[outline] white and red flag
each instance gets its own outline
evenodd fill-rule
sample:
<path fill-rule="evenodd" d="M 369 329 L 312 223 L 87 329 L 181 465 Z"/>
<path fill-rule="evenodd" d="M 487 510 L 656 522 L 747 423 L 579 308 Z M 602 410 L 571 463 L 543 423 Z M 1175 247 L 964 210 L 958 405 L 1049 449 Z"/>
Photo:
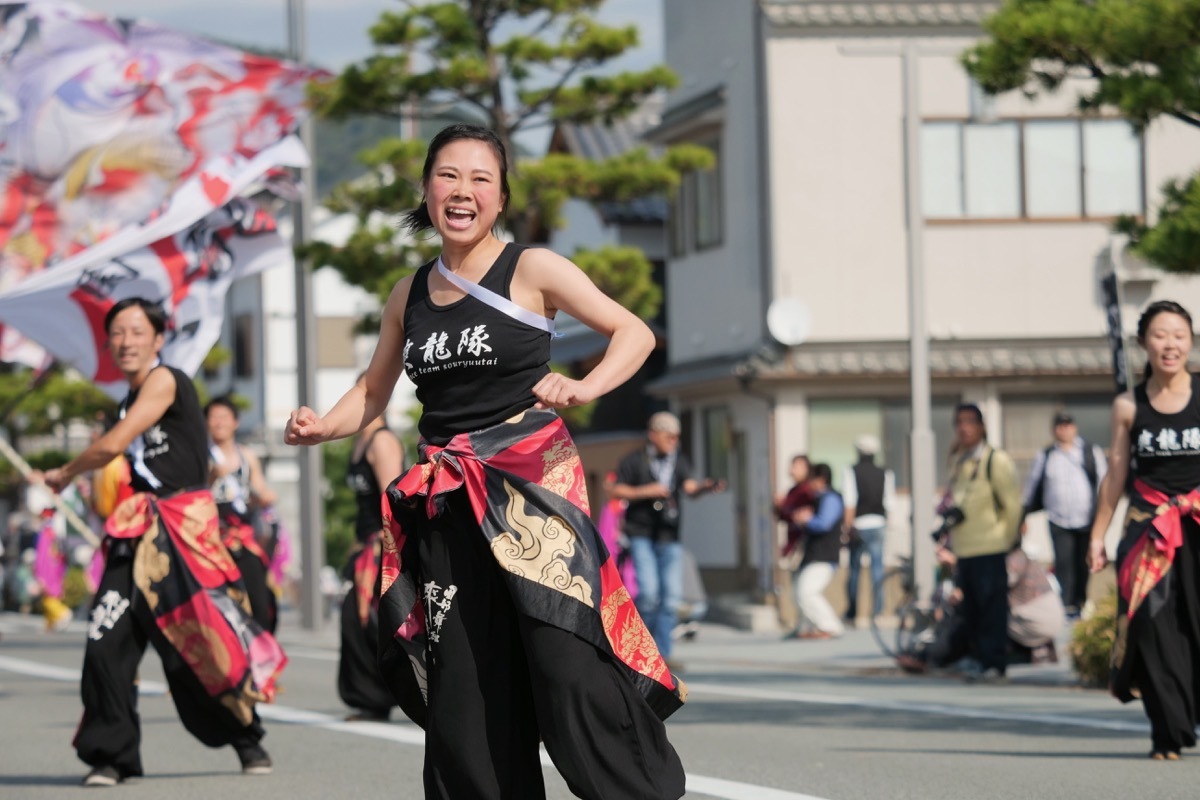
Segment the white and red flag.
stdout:
<path fill-rule="evenodd" d="M 249 54 L 141 20 L 116 20 L 59 0 L 37 0 L 25 3 L 0 3 L 0 360 L 31 361 L 30 349 L 13 328 L 103 385 L 111 382 L 102 338 L 95 338 L 95 313 L 123 297 L 138 294 L 163 302 L 170 315 L 203 308 L 200 319 L 175 318 L 167 361 L 193 373 L 219 334 L 225 290 L 231 280 L 270 265 L 291 263 L 290 250 L 275 231 L 273 222 L 239 198 L 259 187 L 277 168 L 307 163 L 302 145 L 289 136 L 306 114 L 305 89 L 321 73 L 285 61 Z"/>

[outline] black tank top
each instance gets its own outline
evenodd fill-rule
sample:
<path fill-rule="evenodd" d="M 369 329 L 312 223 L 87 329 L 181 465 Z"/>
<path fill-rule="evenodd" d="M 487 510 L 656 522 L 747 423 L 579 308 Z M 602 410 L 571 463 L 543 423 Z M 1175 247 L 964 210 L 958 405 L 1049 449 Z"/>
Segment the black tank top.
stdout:
<path fill-rule="evenodd" d="M 416 398 L 424 405 L 418 428 L 422 436 L 433 444 L 444 444 L 455 435 L 495 425 L 533 406 L 537 401 L 531 389 L 549 370 L 550 334 L 518 321 L 469 295 L 446 306 L 434 305 L 429 298 L 428 280 L 436 261 L 422 266 L 413 279 L 404 318 L 405 339 L 404 370 L 416 387 Z M 510 284 L 523 247 L 509 243 L 479 284 L 510 300 Z"/>
<path fill-rule="evenodd" d="M 346 479 L 348 486 L 353 490 L 357 506 L 355 525 L 356 538 L 360 543 L 383 528 L 382 509 L 382 488 L 379 484 L 373 469 L 367 459 L 367 455 L 374 437 L 385 429 L 381 428 L 373 432 L 363 448 L 361 458 L 351 461 L 347 470 Z"/>
<path fill-rule="evenodd" d="M 207 430 L 195 388 L 188 376 L 176 368 L 163 365 L 175 378 L 176 389 L 174 400 L 160 419 L 132 442 L 126 454 L 131 466 L 131 485 L 134 490 L 150 492 L 158 496 L 166 496 L 183 489 L 194 489 L 208 486 L 208 459 Z M 119 407 L 121 418 L 136 400 L 139 390 L 132 390 Z"/>
<path fill-rule="evenodd" d="M 1136 406 L 1135 417 L 1131 431 L 1131 454 L 1136 461 L 1134 476 L 1157 488 L 1169 493 L 1183 493 L 1200 486 L 1200 377 L 1191 375 L 1191 396 L 1186 406 L 1179 412 L 1172 414 L 1159 413 L 1150 405 L 1145 381 L 1134 388 Z"/>

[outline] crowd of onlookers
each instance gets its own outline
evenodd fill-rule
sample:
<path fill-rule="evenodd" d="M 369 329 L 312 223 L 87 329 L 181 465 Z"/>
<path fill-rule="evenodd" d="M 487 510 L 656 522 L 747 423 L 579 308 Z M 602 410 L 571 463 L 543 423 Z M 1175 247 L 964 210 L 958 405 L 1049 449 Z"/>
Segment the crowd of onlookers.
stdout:
<path fill-rule="evenodd" d="M 38 486 L 29 486 L 23 491 L 19 508 L 9 513 L 0 541 L 0 607 L 7 611 L 42 614 L 45 618 L 47 630 L 62 630 L 80 607 L 86 607 L 96 584 L 97 555 L 89 540 L 67 525 L 63 514 L 58 511 L 48 490 Z M 98 535 L 101 529 L 101 522 L 90 505 L 89 487 L 82 484 L 63 492 L 62 499 Z"/>

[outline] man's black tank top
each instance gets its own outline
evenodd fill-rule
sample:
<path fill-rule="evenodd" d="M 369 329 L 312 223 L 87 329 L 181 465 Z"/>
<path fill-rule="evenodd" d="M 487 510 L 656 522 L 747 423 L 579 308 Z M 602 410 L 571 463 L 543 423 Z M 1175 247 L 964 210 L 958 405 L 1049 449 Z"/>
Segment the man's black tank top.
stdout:
<path fill-rule="evenodd" d="M 355 532 L 357 541 L 364 542 L 373 534 L 377 533 L 383 528 L 382 507 L 382 489 L 368 460 L 367 455 L 374 437 L 386 429 L 381 428 L 373 432 L 365 444 L 359 459 L 350 461 L 345 480 L 354 493 L 357 506 L 355 522 Z"/>
<path fill-rule="evenodd" d="M 1172 414 L 1159 413 L 1149 403 L 1145 381 L 1134 388 L 1136 411 L 1131 433 L 1131 454 L 1136 460 L 1134 476 L 1159 489 L 1172 494 L 1183 493 L 1200 486 L 1200 376 L 1191 375 L 1191 396 L 1186 406 L 1179 412 Z"/>
<path fill-rule="evenodd" d="M 525 324 L 469 295 L 444 307 L 433 304 L 429 298 L 428 279 L 437 261 L 422 266 L 414 277 L 404 316 L 405 343 L 403 356 L 405 372 L 416 386 L 416 398 L 424 405 L 418 428 L 422 436 L 431 443 L 444 444 L 455 435 L 489 427 L 532 407 L 537 401 L 531 390 L 536 383 L 549 372 L 550 334 Z M 512 277 L 523 247 L 509 242 L 479 284 L 509 300 Z"/>
<path fill-rule="evenodd" d="M 162 497 L 184 489 L 208 487 L 208 453 L 206 425 L 195 388 L 190 378 L 178 369 L 163 365 L 175 378 L 176 389 L 174 400 L 160 419 L 132 442 L 126 454 L 131 466 L 131 484 L 134 491 L 146 491 Z M 121 417 L 136 400 L 139 390 L 132 390 L 122 403 L 120 409 Z"/>

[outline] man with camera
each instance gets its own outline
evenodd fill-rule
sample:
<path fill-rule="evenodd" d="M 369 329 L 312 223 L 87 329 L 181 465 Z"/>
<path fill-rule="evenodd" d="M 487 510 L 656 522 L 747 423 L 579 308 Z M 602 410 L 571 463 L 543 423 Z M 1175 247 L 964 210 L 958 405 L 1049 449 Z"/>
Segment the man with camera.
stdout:
<path fill-rule="evenodd" d="M 1008 588 L 1006 556 L 1016 543 L 1022 514 L 1020 491 L 1013 462 L 1007 453 L 989 446 L 981 410 L 973 404 L 960 404 L 955 411 L 955 444 L 951 476 L 946 494 L 939 510 L 948 520 L 959 519 L 949 530 L 949 549 L 956 559 L 955 580 L 962 597 L 958 610 L 962 617 L 969 655 L 963 670 L 969 680 L 1000 681 L 1005 677 L 1007 660 Z"/>
<path fill-rule="evenodd" d="M 697 480 L 691 477 L 691 467 L 685 455 L 679 452 L 680 422 L 673 414 L 664 411 L 653 414 L 648 423 L 646 446 L 629 454 L 620 463 L 610 497 L 629 502 L 625 511 L 624 532 L 628 538 L 638 583 L 636 604 L 662 655 L 670 662 L 672 634 L 683 595 L 683 560 L 680 538 L 680 499 L 683 494 L 693 497 L 709 492 L 719 492 L 725 488 L 725 481 L 708 478 Z"/>

